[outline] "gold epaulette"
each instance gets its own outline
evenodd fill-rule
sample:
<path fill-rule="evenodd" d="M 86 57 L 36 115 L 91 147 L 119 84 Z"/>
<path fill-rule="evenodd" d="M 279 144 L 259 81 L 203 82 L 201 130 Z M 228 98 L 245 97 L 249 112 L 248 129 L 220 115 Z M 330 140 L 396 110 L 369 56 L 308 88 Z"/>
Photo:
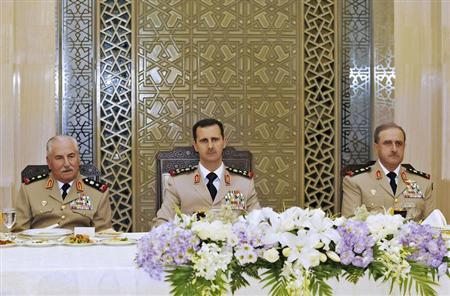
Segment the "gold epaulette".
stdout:
<path fill-rule="evenodd" d="M 230 167 L 227 167 L 226 170 L 232 173 L 234 173 L 239 174 L 248 178 L 252 178 L 254 175 L 253 171 L 249 170 L 243 170 Z"/>
<path fill-rule="evenodd" d="M 102 192 L 104 192 L 108 189 L 108 185 L 103 183 L 101 183 L 89 178 L 84 178 L 83 181 L 86 185 L 90 185 L 89 186 L 94 188 Z"/>
<path fill-rule="evenodd" d="M 169 174 L 172 176 L 176 176 L 185 173 L 190 172 L 198 168 L 196 167 L 198 166 L 189 166 L 185 168 L 179 168 L 172 170 L 169 171 Z"/>
<path fill-rule="evenodd" d="M 420 176 L 424 178 L 429 179 L 431 178 L 431 175 L 427 173 L 416 170 L 412 165 L 408 164 L 402 164 L 403 167 L 409 172 L 416 175 Z"/>
<path fill-rule="evenodd" d="M 36 176 L 34 176 L 30 178 L 23 178 L 23 183 L 27 185 L 28 185 L 34 182 L 44 179 L 48 177 L 48 174 L 46 173 L 42 174 L 40 174 Z"/>

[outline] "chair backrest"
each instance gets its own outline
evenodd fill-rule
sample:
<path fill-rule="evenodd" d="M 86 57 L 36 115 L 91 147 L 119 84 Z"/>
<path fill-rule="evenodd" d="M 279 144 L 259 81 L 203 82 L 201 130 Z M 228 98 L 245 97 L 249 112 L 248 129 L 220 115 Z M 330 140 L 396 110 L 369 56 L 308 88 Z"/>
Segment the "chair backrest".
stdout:
<path fill-rule="evenodd" d="M 26 178 L 30 178 L 37 175 L 42 174 L 46 174 L 50 171 L 47 165 L 28 165 L 22 170 L 21 175 L 22 180 Z M 92 164 L 84 164 L 80 165 L 80 174 L 84 176 L 95 180 L 98 182 L 100 181 L 100 173 L 96 166 Z"/>
<path fill-rule="evenodd" d="M 166 186 L 169 175 L 169 171 L 179 168 L 198 165 L 199 157 L 192 145 L 188 147 L 176 147 L 170 151 L 161 151 L 156 154 L 157 166 L 157 178 L 156 183 L 157 187 L 156 194 L 156 211 L 161 207 L 163 199 L 164 190 Z M 244 150 L 236 150 L 231 147 L 226 147 L 223 152 L 223 161 L 226 166 L 233 167 L 241 169 L 250 170 L 252 169 L 252 155 L 250 151 Z"/>

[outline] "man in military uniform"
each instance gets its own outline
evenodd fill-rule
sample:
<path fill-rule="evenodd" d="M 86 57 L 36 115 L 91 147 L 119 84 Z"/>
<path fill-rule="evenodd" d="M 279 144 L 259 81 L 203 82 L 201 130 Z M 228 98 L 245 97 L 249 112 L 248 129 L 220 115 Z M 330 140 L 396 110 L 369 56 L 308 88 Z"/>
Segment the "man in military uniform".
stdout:
<path fill-rule="evenodd" d="M 42 228 L 57 224 L 62 228 L 87 227 L 95 227 L 97 231 L 111 228 L 111 211 L 107 186 L 81 176 L 79 171 L 80 159 L 77 141 L 71 136 L 54 136 L 47 143 L 47 155 L 46 160 L 51 173 L 32 177 L 28 179 L 24 179 L 15 203 L 17 219 L 14 231 L 19 231 L 31 228 Z"/>
<path fill-rule="evenodd" d="M 402 164 L 404 153 L 406 136 L 404 130 L 399 126 L 394 123 L 389 123 L 378 126 L 374 133 L 374 147 L 377 153 L 378 157 L 377 161 L 361 169 L 348 172 L 343 182 L 343 194 L 342 215 L 347 217 L 353 215 L 356 208 L 364 204 L 369 211 L 381 211 L 384 209 L 391 209 L 395 211 L 408 211 L 408 217 L 412 218 L 417 221 L 424 219 L 436 208 L 436 201 L 432 194 L 433 185 L 430 179 L 430 175 L 416 170 L 410 165 Z"/>
<path fill-rule="evenodd" d="M 248 211 L 260 208 L 251 172 L 225 167 L 222 160 L 222 152 L 226 145 L 223 125 L 220 121 L 213 119 L 202 119 L 193 126 L 193 144 L 195 149 L 199 154 L 200 161 L 198 167 L 191 167 L 171 172 L 171 177 L 169 177 L 168 184 L 165 190 L 163 203 L 154 220 L 154 225 L 158 225 L 171 220 L 175 217 L 175 209 L 179 208 L 183 214 L 191 214 L 198 212 L 205 211 L 212 208 L 218 208 L 223 204 L 227 204 L 234 208 L 244 209 Z"/>

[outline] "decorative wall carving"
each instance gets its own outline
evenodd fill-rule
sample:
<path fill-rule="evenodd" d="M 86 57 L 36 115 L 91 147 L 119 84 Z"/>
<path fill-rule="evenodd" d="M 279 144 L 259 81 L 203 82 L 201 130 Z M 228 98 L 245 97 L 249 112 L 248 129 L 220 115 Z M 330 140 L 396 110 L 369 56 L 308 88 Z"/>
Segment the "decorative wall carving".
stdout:
<path fill-rule="evenodd" d="M 131 0 L 124 0 L 114 1 L 110 0 L 98 2 L 100 30 L 99 51 L 99 99 L 98 103 L 99 121 L 99 155 L 102 178 L 109 183 L 113 213 L 113 224 L 115 228 L 124 231 L 128 231 L 132 229 L 132 113 L 132 77 L 131 73 L 132 65 L 132 41 L 131 37 L 132 11 Z"/>
<path fill-rule="evenodd" d="M 336 194 L 338 186 L 336 176 L 338 169 L 337 156 L 337 119 L 336 89 L 337 82 L 336 71 L 337 67 L 336 58 L 335 5 L 334 1 L 304 1 L 304 30 L 303 34 L 304 42 L 303 48 L 304 54 L 304 91 L 305 95 L 303 107 L 304 117 L 304 129 L 303 133 L 304 145 L 304 165 L 303 169 L 304 175 L 304 184 L 305 206 L 310 207 L 320 207 L 329 212 L 335 212 L 337 207 Z"/>
<path fill-rule="evenodd" d="M 342 7 L 342 43 L 341 60 L 342 81 L 341 98 L 342 102 L 341 111 L 341 162 L 343 166 L 351 164 L 360 164 L 365 163 L 371 159 L 371 133 L 372 125 L 371 116 L 372 111 L 371 88 L 371 48 L 372 44 L 371 21 L 371 5 L 372 1 L 368 0 L 359 1 L 351 0 L 344 0 Z"/>
<path fill-rule="evenodd" d="M 113 205 L 114 223 L 117 229 L 141 231 L 148 229 L 156 207 L 155 156 L 158 151 L 191 144 L 191 125 L 203 117 L 216 117 L 224 122 L 230 146 L 247 148 L 254 154 L 255 182 L 262 204 L 279 210 L 292 206 L 321 206 L 330 212 L 336 210 L 337 143 L 336 60 L 335 1 L 260 0 L 254 1 L 189 0 L 185 1 L 173 0 L 164 1 L 146 0 L 134 2 L 136 15 L 132 16 L 132 0 L 102 0 L 97 3 L 99 36 L 98 45 L 98 82 L 97 123 L 92 126 L 98 126 L 98 156 L 103 178 L 110 184 Z M 131 39 L 132 19 L 135 23 L 134 47 Z M 130 73 L 134 62 L 134 76 Z M 132 62 L 132 51 L 136 58 Z"/>
<path fill-rule="evenodd" d="M 374 90 L 373 102 L 374 110 L 373 126 L 388 122 L 394 121 L 395 105 L 395 76 L 394 53 L 394 3 L 390 1 L 373 1 L 373 49 L 374 71 L 374 80 L 372 83 Z"/>
<path fill-rule="evenodd" d="M 60 62 L 61 66 L 59 82 L 60 86 L 60 99 L 59 107 L 61 111 L 60 127 L 58 129 L 64 134 L 70 135 L 76 138 L 79 144 L 80 154 L 83 163 L 94 163 L 95 157 L 95 141 L 94 130 L 95 122 L 94 118 L 95 80 L 95 66 L 94 62 L 95 44 L 95 36 L 93 30 L 93 24 L 95 21 L 95 5 L 93 5 L 92 0 L 62 0 L 60 6 L 60 46 L 61 58 Z"/>

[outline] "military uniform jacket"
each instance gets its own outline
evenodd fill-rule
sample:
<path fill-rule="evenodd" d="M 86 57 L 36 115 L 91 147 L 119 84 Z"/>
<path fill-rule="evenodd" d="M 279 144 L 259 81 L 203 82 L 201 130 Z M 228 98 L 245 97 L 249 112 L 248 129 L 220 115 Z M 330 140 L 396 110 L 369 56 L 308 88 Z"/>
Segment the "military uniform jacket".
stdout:
<path fill-rule="evenodd" d="M 219 208 L 224 202 L 226 194 L 231 191 L 238 191 L 244 195 L 245 199 L 245 207 L 247 211 L 260 208 L 255 189 L 253 179 L 240 174 L 231 172 L 226 169 L 224 171 L 224 175 L 220 180 L 219 189 L 215 198 L 213 201 L 199 170 L 196 168 L 188 172 L 174 176 L 169 177 L 167 185 L 164 192 L 163 203 L 157 214 L 153 222 L 155 226 L 174 219 L 176 213 L 175 208 L 179 208 L 182 213 L 190 215 L 196 212 L 206 211 L 212 208 Z"/>
<path fill-rule="evenodd" d="M 75 227 L 95 227 L 97 231 L 111 228 L 111 209 L 109 199 L 109 190 L 92 180 L 85 178 L 80 175 L 74 180 L 65 199 L 63 201 L 57 181 L 50 175 L 39 180 L 28 184 L 24 183 L 22 184 L 18 195 L 15 201 L 16 214 L 17 220 L 13 231 L 19 231 L 32 228 L 43 228 L 58 223 L 61 228 L 73 229 Z"/>
<path fill-rule="evenodd" d="M 369 211 L 379 211 L 383 209 L 396 208 L 400 208 L 407 203 L 414 203 L 416 208 L 414 219 L 418 221 L 427 217 L 436 207 L 436 201 L 432 194 L 433 187 L 428 175 L 420 172 L 411 167 L 407 169 L 404 165 L 401 166 L 398 178 L 397 185 L 396 194 L 394 195 L 389 182 L 389 178 L 385 175 L 378 161 L 373 165 L 358 171 L 352 176 L 347 175 L 343 181 L 343 194 L 342 215 L 348 217 L 354 214 L 355 209 L 364 204 Z M 419 190 L 420 194 L 416 194 Z M 410 184 L 417 184 L 412 186 Z"/>

